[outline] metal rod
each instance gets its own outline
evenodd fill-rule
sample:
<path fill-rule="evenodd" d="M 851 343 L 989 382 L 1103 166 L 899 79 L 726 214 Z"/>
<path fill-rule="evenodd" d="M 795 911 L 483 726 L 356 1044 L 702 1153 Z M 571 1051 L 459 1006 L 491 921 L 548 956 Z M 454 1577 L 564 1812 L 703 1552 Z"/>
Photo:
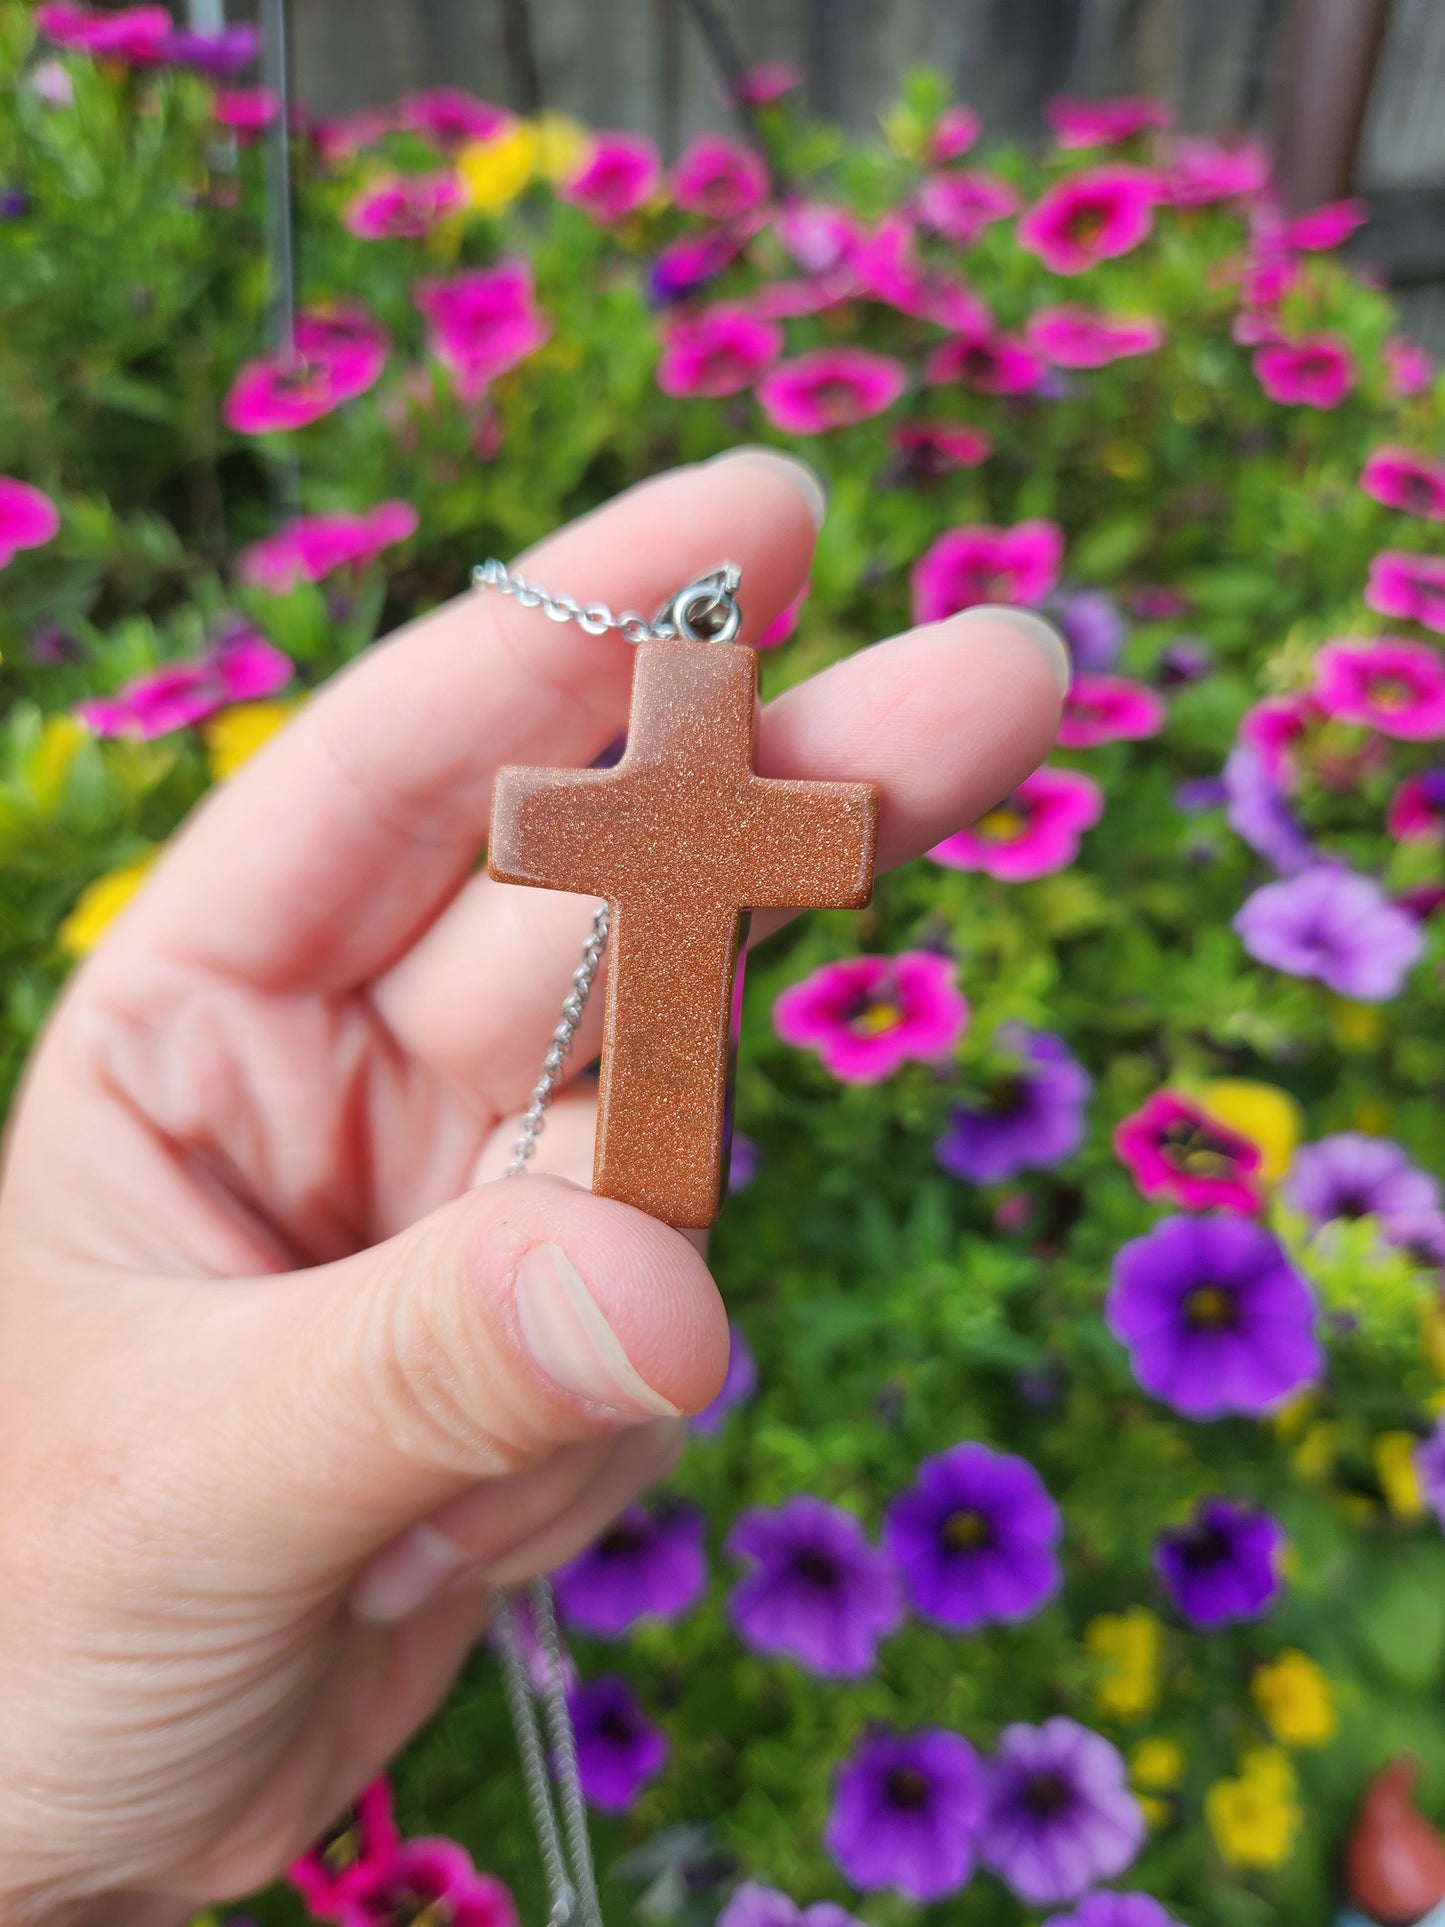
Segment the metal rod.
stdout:
<path fill-rule="evenodd" d="M 296 354 L 297 281 L 291 169 L 292 92 L 288 0 L 261 0 L 263 85 L 277 97 L 280 109 L 267 130 L 266 165 L 267 246 L 270 271 L 271 307 L 271 345 L 274 353 L 291 362 Z"/>

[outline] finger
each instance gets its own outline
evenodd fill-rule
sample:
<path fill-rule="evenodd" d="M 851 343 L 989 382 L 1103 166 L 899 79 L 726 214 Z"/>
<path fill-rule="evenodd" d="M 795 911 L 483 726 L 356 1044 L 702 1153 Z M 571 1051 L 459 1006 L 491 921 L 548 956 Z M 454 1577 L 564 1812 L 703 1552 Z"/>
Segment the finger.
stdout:
<path fill-rule="evenodd" d="M 116 936 L 116 945 L 152 944 L 183 960 L 278 987 L 344 988 L 364 980 L 402 951 L 465 877 L 485 836 L 494 773 L 504 761 L 586 765 L 614 739 L 625 721 L 633 650 L 615 634 L 593 637 L 491 594 L 466 594 L 404 629 L 332 682 L 241 774 L 218 790 L 176 844 Z M 822 487 L 805 465 L 773 450 L 744 450 L 644 483 L 549 539 L 517 565 L 551 590 L 651 612 L 668 594 L 727 559 L 745 571 L 751 632 L 770 621 L 805 582 L 822 505 Z"/>
<path fill-rule="evenodd" d="M 910 632 L 849 657 L 770 703 L 760 719 L 757 761 L 761 775 L 876 782 L 881 792 L 878 867 L 885 870 L 918 855 L 991 808 L 1041 762 L 1055 736 L 1068 670 L 1064 644 L 1047 622 L 1022 610 L 983 608 Z M 413 951 L 375 985 L 372 997 L 399 1042 L 477 1109 L 494 1115 L 524 1102 L 590 925 L 591 901 L 566 894 L 524 889 L 479 877 L 472 879 Z M 600 1039 L 602 997 L 595 991 L 571 1060 L 585 1065 Z M 488 959 L 488 996 L 476 996 L 477 958 Z M 759 936 L 782 919 L 759 917 Z"/>

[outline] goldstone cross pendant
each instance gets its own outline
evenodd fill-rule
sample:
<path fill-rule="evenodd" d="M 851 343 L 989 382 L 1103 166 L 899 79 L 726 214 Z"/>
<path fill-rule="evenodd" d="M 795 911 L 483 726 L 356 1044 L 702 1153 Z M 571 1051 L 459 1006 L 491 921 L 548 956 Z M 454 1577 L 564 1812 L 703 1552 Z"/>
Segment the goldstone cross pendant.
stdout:
<path fill-rule="evenodd" d="M 501 881 L 603 897 L 611 907 L 611 933 L 593 1189 L 680 1228 L 708 1227 L 717 1215 L 723 1188 L 733 995 L 742 919 L 754 908 L 863 907 L 871 893 L 879 794 L 871 784 L 761 779 L 752 763 L 758 686 L 756 652 L 733 642 L 734 618 L 717 641 L 699 635 L 688 617 L 688 590 L 672 604 L 674 635 L 637 644 L 626 752 L 612 770 L 506 768 L 496 778 L 488 872 Z"/>

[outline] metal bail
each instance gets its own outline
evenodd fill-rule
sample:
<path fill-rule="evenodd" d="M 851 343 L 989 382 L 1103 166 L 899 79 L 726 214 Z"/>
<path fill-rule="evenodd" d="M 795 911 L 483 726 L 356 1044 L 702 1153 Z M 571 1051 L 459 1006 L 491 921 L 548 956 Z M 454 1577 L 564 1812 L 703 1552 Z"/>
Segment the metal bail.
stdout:
<path fill-rule="evenodd" d="M 691 583 L 661 605 L 653 621 L 654 631 L 691 642 L 733 643 L 741 629 L 742 613 L 737 597 L 742 572 L 736 565 L 727 564 Z"/>

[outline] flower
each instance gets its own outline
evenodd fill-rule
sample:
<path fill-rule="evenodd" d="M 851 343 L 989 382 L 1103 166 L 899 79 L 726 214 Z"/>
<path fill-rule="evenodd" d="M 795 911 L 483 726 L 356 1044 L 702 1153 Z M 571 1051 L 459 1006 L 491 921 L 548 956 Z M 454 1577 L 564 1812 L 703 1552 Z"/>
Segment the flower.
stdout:
<path fill-rule="evenodd" d="M 236 572 L 239 580 L 283 596 L 303 582 L 317 583 L 340 568 L 362 569 L 372 563 L 384 548 L 408 539 L 416 530 L 420 521 L 414 506 L 402 500 L 388 500 L 362 515 L 335 514 L 297 517 L 269 537 L 252 544 L 236 558 Z"/>
<path fill-rule="evenodd" d="M 200 661 L 167 664 L 132 680 L 109 697 L 89 699 L 78 704 L 75 712 L 95 735 L 149 739 L 170 733 L 196 722 L 228 704 L 269 696 L 289 682 L 294 674 L 292 662 L 255 631 L 244 626 L 218 641 Z"/>
<path fill-rule="evenodd" d="M 50 498 L 37 488 L 13 478 L 0 476 L 0 569 L 6 568 L 19 550 L 43 546 L 53 540 L 60 528 L 61 520 L 59 512 Z"/>
<path fill-rule="evenodd" d="M 1400 1145 L 1388 1139 L 1350 1132 L 1331 1135 L 1299 1149 L 1282 1190 L 1286 1199 L 1316 1229 L 1332 1221 L 1377 1218 L 1387 1232 L 1399 1221 L 1440 1208 L 1440 1186 L 1434 1176 L 1414 1165 Z"/>
<path fill-rule="evenodd" d="M 679 159 L 672 177 L 672 195 L 679 208 L 719 222 L 732 221 L 760 206 L 766 200 L 769 188 L 768 170 L 759 154 L 716 133 L 698 136 Z"/>
<path fill-rule="evenodd" d="M 1310 1287 L 1273 1236 L 1252 1222 L 1228 1217 L 1170 1217 L 1117 1252 L 1105 1305 L 1108 1328 L 1129 1353 L 1132 1372 L 1142 1388 L 1191 1419 L 1213 1419 L 1232 1414 L 1260 1416 L 1321 1375 L 1325 1361 L 1315 1333 L 1315 1306 Z"/>
<path fill-rule="evenodd" d="M 801 1909 L 788 1895 L 748 1880 L 737 1887 L 717 1917 L 716 1927 L 862 1927 L 862 1923 L 832 1902 L 818 1902 Z"/>
<path fill-rule="evenodd" d="M 1178 1093 L 1163 1089 L 1151 1096 L 1140 1110 L 1125 1117 L 1115 1129 L 1113 1143 L 1116 1155 L 1129 1168 L 1142 1195 L 1150 1199 L 1166 1199 L 1190 1209 L 1220 1209 L 1249 1212 L 1258 1207 L 1259 1193 L 1255 1178 L 1262 1160 L 1257 1145 L 1231 1131 L 1198 1104 Z"/>
<path fill-rule="evenodd" d="M 773 1009 L 774 1028 L 782 1041 L 795 1047 L 816 1049 L 827 1071 L 844 1082 L 873 1083 L 892 1075 L 905 1060 L 933 1061 L 951 1050 L 965 1031 L 970 1009 L 956 982 L 956 968 L 951 959 L 933 952 L 914 951 L 892 956 L 859 956 L 825 965 L 781 994 Z"/>
<path fill-rule="evenodd" d="M 712 1436 L 720 1430 L 729 1412 L 749 1400 L 757 1389 L 758 1375 L 755 1359 L 741 1329 L 735 1322 L 729 1321 L 730 1350 L 726 1374 L 720 1390 L 709 1404 L 689 1419 L 690 1429 L 703 1436 Z M 733 1141 L 735 1154 L 740 1135 L 735 1132 Z M 738 1188 L 734 1178 L 733 1187 Z"/>
<path fill-rule="evenodd" d="M 1272 342 L 1257 348 L 1253 360 L 1255 373 L 1268 398 L 1282 404 L 1301 404 L 1324 410 L 1337 408 L 1354 386 L 1356 373 L 1353 355 L 1345 342 L 1332 334 L 1321 334 L 1294 342 Z"/>
<path fill-rule="evenodd" d="M 918 197 L 918 215 L 923 223 L 945 238 L 960 246 L 969 246 L 988 225 L 1017 211 L 1020 198 L 1010 185 L 986 173 L 961 171 L 933 174 L 924 181 Z"/>
<path fill-rule="evenodd" d="M 509 1890 L 498 1880 L 476 1872 L 467 1850 L 448 1838 L 423 1839 L 400 1842 L 387 1862 L 372 1866 L 349 1886 L 335 1915 L 339 1927 L 397 1927 L 397 1923 L 445 1921 L 448 1927 L 518 1927 L 517 1912 Z"/>
<path fill-rule="evenodd" d="M 165 44 L 167 58 L 179 65 L 186 66 L 213 79 L 225 79 L 252 61 L 261 49 L 259 29 L 247 24 L 234 24 L 214 30 L 183 30 L 172 32 Z"/>
<path fill-rule="evenodd" d="M 871 1544 L 852 1515 L 808 1495 L 797 1495 L 775 1511 L 756 1509 L 742 1513 L 725 1543 L 729 1555 L 754 1562 L 754 1569 L 734 1588 L 728 1609 L 742 1641 L 760 1652 L 787 1655 L 811 1672 L 834 1677 L 861 1677 L 873 1669 L 877 1642 L 896 1628 L 902 1613 L 901 1588 L 891 1561 Z"/>
<path fill-rule="evenodd" d="M 1251 1676 L 1250 1689 L 1257 1708 L 1274 1738 L 1285 1747 L 1310 1748 L 1326 1745 L 1334 1736 L 1338 1724 L 1329 1680 L 1321 1668 L 1303 1652 L 1289 1648 L 1270 1663 L 1257 1667 Z"/>
<path fill-rule="evenodd" d="M 668 395 L 721 397 L 750 387 L 781 354 L 785 340 L 781 326 L 735 304 L 721 304 L 677 319 L 667 331 L 656 377 L 659 388 Z"/>
<path fill-rule="evenodd" d="M 1250 141 L 1229 144 L 1206 139 L 1181 139 L 1176 143 L 1168 180 L 1168 198 L 1177 206 L 1199 206 L 1223 200 L 1252 198 L 1268 186 L 1270 170 L 1268 154 L 1262 144 Z"/>
<path fill-rule="evenodd" d="M 1049 1916 L 1042 1927 L 1182 1927 L 1156 1899 L 1140 1893 L 1099 1891 L 1086 1897 L 1071 1914 Z"/>
<path fill-rule="evenodd" d="M 1208 1082 L 1201 1095 L 1203 1106 L 1212 1117 L 1256 1145 L 1262 1155 L 1258 1175 L 1263 1184 L 1272 1187 L 1284 1177 L 1303 1132 L 1303 1117 L 1299 1104 L 1288 1093 L 1272 1085 L 1241 1079 L 1224 1079 Z"/>
<path fill-rule="evenodd" d="M 333 1919 L 354 1888 L 391 1864 L 401 1843 L 394 1820 L 391 1787 L 383 1777 L 369 1782 L 338 1820 L 301 1856 L 288 1867 L 285 1877 L 300 1895 L 309 1913 L 321 1919 Z"/>
<path fill-rule="evenodd" d="M 933 479 L 960 468 L 977 466 L 989 457 L 993 445 L 982 431 L 960 424 L 913 421 L 900 423 L 893 433 L 893 442 L 900 452 L 911 476 L 923 479 Z"/>
<path fill-rule="evenodd" d="M 1072 1899 L 1096 1883 L 1120 1874 L 1136 1857 L 1146 1832 L 1143 1815 L 1127 1784 L 1123 1757 L 1104 1738 L 1068 1718 L 1055 1717 L 1038 1726 L 1014 1723 L 1001 1731 L 994 1756 L 986 1765 L 986 1807 L 980 1835 L 980 1858 L 1022 1901 L 1034 1906 Z"/>
<path fill-rule="evenodd" d="M 429 232 L 441 218 L 461 206 L 462 191 L 454 175 L 445 171 L 427 174 L 381 176 L 351 199 L 342 211 L 343 224 L 354 234 L 363 239 L 417 238 Z"/>
<path fill-rule="evenodd" d="M 299 317 L 296 329 L 296 357 L 259 357 L 242 364 L 222 405 L 223 420 L 237 433 L 254 434 L 297 429 L 312 423 L 373 386 L 384 368 L 390 345 L 388 338 L 363 309 L 352 306 L 307 311 Z"/>
<path fill-rule="evenodd" d="M 1201 1499 L 1189 1524 L 1160 1534 L 1154 1549 L 1154 1567 L 1176 1609 L 1198 1627 L 1209 1628 L 1262 1616 L 1276 1600 L 1281 1586 L 1279 1559 L 1284 1543 L 1283 1529 L 1271 1515 L 1223 1497 Z"/>
<path fill-rule="evenodd" d="M 1083 1141 L 1092 1082 L 1058 1035 L 1007 1023 L 995 1035 L 1005 1062 L 988 1082 L 980 1103 L 952 1106 L 947 1130 L 935 1145 L 936 1160 L 949 1174 L 977 1184 L 1005 1182 L 1030 1169 L 1047 1169 L 1072 1157 Z"/>
<path fill-rule="evenodd" d="M 656 144 L 645 136 L 616 132 L 598 134 L 580 169 L 558 186 L 559 198 L 581 208 L 599 223 L 612 224 L 639 210 L 657 194 L 661 178 L 661 160 Z"/>
<path fill-rule="evenodd" d="M 787 433 L 812 434 L 860 422 L 887 411 L 903 393 L 909 377 L 902 362 L 856 347 L 821 348 L 780 363 L 758 383 L 757 397 L 771 425 Z"/>
<path fill-rule="evenodd" d="M 860 227 L 851 212 L 826 203 L 793 201 L 780 209 L 774 222 L 774 233 L 794 264 L 807 276 L 826 276 L 846 267 L 857 250 L 861 237 Z"/>
<path fill-rule="evenodd" d="M 1162 1824 L 1171 1814 L 1170 1803 L 1154 1796 L 1171 1792 L 1183 1782 L 1187 1768 L 1187 1761 L 1182 1747 L 1174 1740 L 1162 1737 L 1149 1737 L 1136 1742 L 1129 1754 L 1130 1785 L 1141 1790 L 1140 1804 L 1152 1826 Z"/>
<path fill-rule="evenodd" d="M 1065 305 L 1036 310 L 1026 326 L 1026 341 L 1040 356 L 1058 366 L 1075 369 L 1095 368 L 1156 350 L 1164 341 L 1163 325 L 1150 317 L 1121 317 L 1102 314 L 1077 305 Z"/>
<path fill-rule="evenodd" d="M 1020 220 L 1017 231 L 1019 242 L 1056 274 L 1077 274 L 1103 260 L 1130 252 L 1147 238 L 1153 227 L 1154 209 L 1163 192 L 1160 178 L 1140 168 L 1115 164 L 1080 172 L 1055 183 Z"/>
<path fill-rule="evenodd" d="M 1369 207 L 1363 200 L 1352 198 L 1321 205 L 1284 223 L 1280 238 L 1285 247 L 1303 251 L 1327 250 L 1338 246 L 1369 220 Z"/>
<path fill-rule="evenodd" d="M 508 111 L 456 87 L 441 86 L 404 96 L 394 110 L 399 126 L 419 135 L 445 152 L 451 152 L 474 142 L 487 140 L 513 123 Z"/>
<path fill-rule="evenodd" d="M 277 119 L 281 110 L 281 97 L 269 87 L 217 89 L 211 109 L 217 123 L 244 135 L 258 133 Z"/>
<path fill-rule="evenodd" d="M 502 119 L 487 132 L 461 146 L 456 158 L 456 170 L 468 206 L 485 215 L 499 214 L 512 205 L 530 184 L 539 168 L 540 138 L 535 124 L 524 121 Z"/>
<path fill-rule="evenodd" d="M 1433 521 L 1445 521 L 1445 465 L 1428 457 L 1397 446 L 1386 446 L 1372 452 L 1365 464 L 1361 477 L 1361 486 L 1365 493 L 1384 505 Z"/>
<path fill-rule="evenodd" d="M 586 1798 L 606 1812 L 624 1812 L 631 1807 L 643 1785 L 660 1771 L 669 1752 L 665 1735 L 644 1717 L 627 1682 L 617 1675 L 606 1675 L 570 1690 L 567 1701 L 576 1734 L 579 1771 Z"/>
<path fill-rule="evenodd" d="M 983 1809 L 983 1776 L 976 1753 L 961 1736 L 938 1727 L 907 1733 L 875 1729 L 861 1741 L 839 1771 L 824 1837 L 825 1846 L 852 1885 L 867 1891 L 892 1886 L 917 1902 L 927 1902 L 963 1888 L 974 1868 L 974 1834 Z"/>
<path fill-rule="evenodd" d="M 201 726 L 201 736 L 206 749 L 208 771 L 213 782 L 225 781 L 242 767 L 282 729 L 295 713 L 297 703 L 290 701 L 258 701 L 234 706 L 206 720 Z"/>
<path fill-rule="evenodd" d="M 1084 1642 L 1087 1653 L 1101 1665 L 1094 1686 L 1095 1701 L 1104 1716 L 1131 1723 L 1148 1717 L 1158 1706 L 1163 1632 L 1157 1616 L 1142 1606 L 1133 1606 L 1121 1613 L 1096 1615 L 1084 1629 Z"/>
<path fill-rule="evenodd" d="M 740 75 L 732 90 L 734 100 L 755 106 L 768 106 L 802 85 L 802 76 L 798 68 L 790 61 L 778 59 L 757 64 Z"/>
<path fill-rule="evenodd" d="M 1420 928 L 1407 912 L 1389 901 L 1374 880 L 1332 864 L 1317 864 L 1287 879 L 1262 886 L 1248 898 L 1232 923 L 1253 958 L 1291 975 L 1317 979 L 1341 995 L 1363 1002 L 1384 1001 L 1398 994 L 1424 946 Z"/>
<path fill-rule="evenodd" d="M 597 1539 L 552 1576 L 560 1611 L 571 1625 L 600 1636 L 617 1637 L 643 1616 L 672 1619 L 692 1605 L 706 1586 L 707 1568 L 702 1542 L 706 1525 L 702 1513 L 691 1505 L 673 1504 L 647 1508 L 635 1504 L 627 1507 Z"/>
<path fill-rule="evenodd" d="M 415 289 L 414 301 L 429 322 L 429 348 L 448 371 L 462 401 L 475 401 L 496 377 L 521 363 L 548 340 L 551 323 L 535 306 L 530 264 L 516 259 L 488 269 L 466 270 L 445 280 L 424 281 Z"/>
<path fill-rule="evenodd" d="M 810 585 L 805 584 L 795 597 L 781 609 L 777 615 L 757 637 L 754 647 L 763 650 L 779 647 L 795 633 L 801 609 L 810 592 Z"/>
<path fill-rule="evenodd" d="M 1139 740 L 1158 734 L 1166 721 L 1166 708 L 1162 698 L 1146 686 L 1126 678 L 1076 672 L 1066 698 L 1056 743 L 1064 749 L 1083 749 L 1118 740 Z"/>
<path fill-rule="evenodd" d="M 1416 344 L 1401 336 L 1388 338 L 1381 349 L 1381 359 L 1384 364 L 1392 394 L 1399 399 L 1408 398 L 1429 388 L 1434 380 L 1435 369 L 1431 357 Z"/>
<path fill-rule="evenodd" d="M 1108 671 L 1115 663 L 1128 631 L 1126 620 L 1114 599 L 1102 591 L 1076 588 L 1061 593 L 1048 604 L 1048 612 L 1067 642 L 1077 682 L 1080 674 L 1093 675 Z"/>
<path fill-rule="evenodd" d="M 1445 559 L 1399 551 L 1383 551 L 1373 559 L 1363 599 L 1370 608 L 1392 617 L 1413 620 L 1439 633 L 1445 633 Z"/>
<path fill-rule="evenodd" d="M 1235 744 L 1225 762 L 1222 779 L 1227 822 L 1231 828 L 1281 875 L 1293 875 L 1319 861 L 1317 854 L 1291 809 L 1277 779 L 1271 776 L 1266 759 L 1245 740 Z"/>
<path fill-rule="evenodd" d="M 741 249 L 744 239 L 733 229 L 717 229 L 702 235 L 684 236 L 662 248 L 655 259 L 649 279 L 650 297 L 656 305 L 665 305 L 683 298 L 718 276 Z"/>
<path fill-rule="evenodd" d="M 1012 1623 L 1031 1617 L 1055 1595 L 1062 1580 L 1055 1549 L 1062 1529 L 1060 1511 L 1029 1462 L 968 1441 L 921 1463 L 914 1485 L 889 1504 L 883 1539 L 902 1574 L 912 1605 L 923 1616 L 956 1631 L 970 1631 L 986 1623 Z"/>
<path fill-rule="evenodd" d="M 165 50 L 174 29 L 168 8 L 160 5 L 128 6 L 112 12 L 93 12 L 81 6 L 58 4 L 37 7 L 34 20 L 39 31 L 55 44 L 106 59 L 139 64 L 158 64 L 167 58 Z"/>
<path fill-rule="evenodd" d="M 1149 129 L 1166 128 L 1170 122 L 1169 110 L 1163 102 L 1143 97 L 1129 97 L 1110 100 L 1091 100 L 1059 95 L 1045 104 L 1044 117 L 1062 149 L 1117 145 Z"/>
<path fill-rule="evenodd" d="M 980 871 L 1009 882 L 1030 880 L 1068 867 L 1078 855 L 1082 833 L 1099 821 L 1103 808 L 1103 791 L 1092 779 L 1075 772 L 1045 766 L 1033 773 L 1006 799 L 971 827 L 953 835 L 927 853 L 932 859 L 949 868 Z"/>
<path fill-rule="evenodd" d="M 1445 835 L 1445 769 L 1436 769 L 1406 778 L 1399 786 L 1390 802 L 1386 822 L 1390 834 L 1401 841 L 1438 839 Z"/>
<path fill-rule="evenodd" d="M 1337 641 L 1324 644 L 1316 653 L 1314 700 L 1326 715 L 1375 730 L 1404 740 L 1432 740 L 1445 735 L 1445 665 L 1430 647 L 1395 638 L 1385 638 L 1367 642 Z"/>
<path fill-rule="evenodd" d="M 954 105 L 944 109 L 939 115 L 925 143 L 924 156 L 929 162 L 937 164 L 959 158 L 976 144 L 982 130 L 980 118 L 969 107 Z"/>
<path fill-rule="evenodd" d="M 1445 1419 L 1441 1419 L 1431 1434 L 1417 1445 L 1415 1453 L 1415 1468 L 1423 1499 L 1434 1509 L 1443 1531 L 1445 1531 Z"/>
<path fill-rule="evenodd" d="M 78 958 L 88 955 L 141 888 L 160 854 L 158 849 L 151 849 L 129 862 L 101 875 L 85 887 L 56 932 L 56 942 L 67 955 Z"/>
<path fill-rule="evenodd" d="M 1230 1866 L 1270 1871 L 1287 1861 L 1304 1818 L 1294 1793 L 1294 1776 L 1285 1756 L 1270 1748 L 1262 1748 L 1247 1757 L 1240 1777 L 1220 1779 L 1205 1794 L 1205 1819 L 1221 1855 Z"/>
<path fill-rule="evenodd" d="M 1058 579 L 1064 551 L 1063 530 L 1052 520 L 1031 520 L 1005 528 L 982 525 L 961 526 L 942 533 L 915 564 L 912 576 L 914 620 L 918 623 L 938 621 L 971 606 L 992 603 L 1037 605 L 1051 592 Z"/>
<path fill-rule="evenodd" d="M 1006 334 L 988 329 L 961 332 L 932 352 L 925 365 L 925 381 L 931 385 L 944 385 L 956 382 L 985 394 L 1006 395 L 1026 393 L 1037 388 L 1045 372 L 1040 360 L 1025 344 Z"/>
<path fill-rule="evenodd" d="M 976 333 L 987 331 L 991 320 L 982 302 L 958 280 L 942 270 L 925 266 L 916 256 L 914 223 L 907 214 L 894 214 L 861 237 L 853 249 L 850 263 L 865 293 L 877 301 L 915 318 L 927 320 L 955 332 Z"/>

